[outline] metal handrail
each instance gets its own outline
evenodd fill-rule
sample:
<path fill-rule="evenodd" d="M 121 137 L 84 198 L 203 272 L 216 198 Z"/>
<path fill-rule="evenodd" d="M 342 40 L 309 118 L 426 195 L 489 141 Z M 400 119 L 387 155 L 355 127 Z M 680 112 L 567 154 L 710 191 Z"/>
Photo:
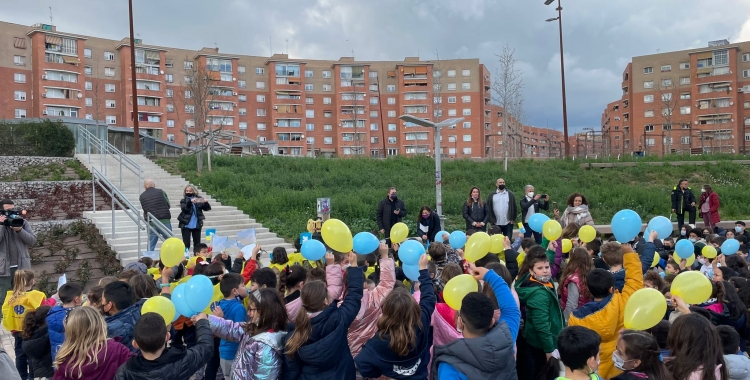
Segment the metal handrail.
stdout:
<path fill-rule="evenodd" d="M 143 181 L 143 172 L 141 168 L 138 164 L 107 141 L 99 138 L 82 125 L 77 124 L 77 136 L 81 137 L 80 141 L 84 143 L 84 149 L 88 156 L 89 163 L 91 163 L 91 153 L 92 149 L 100 154 L 99 161 L 99 166 L 104 172 L 104 176 L 108 175 L 107 157 L 110 156 L 117 162 L 119 162 L 119 189 L 123 191 L 123 167 L 127 169 L 136 176 L 138 177 L 138 190 L 141 189 Z"/>

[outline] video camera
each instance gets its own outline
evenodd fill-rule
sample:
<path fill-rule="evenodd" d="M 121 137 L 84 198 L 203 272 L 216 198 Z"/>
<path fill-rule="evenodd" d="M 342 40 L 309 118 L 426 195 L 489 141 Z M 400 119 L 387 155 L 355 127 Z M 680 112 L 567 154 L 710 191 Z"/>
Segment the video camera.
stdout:
<path fill-rule="evenodd" d="M 6 218 L 4 222 L 4 226 L 17 227 L 23 227 L 24 223 L 24 220 L 22 216 L 22 211 L 14 210 L 4 210 L 0 211 L 0 215 L 4 215 Z"/>

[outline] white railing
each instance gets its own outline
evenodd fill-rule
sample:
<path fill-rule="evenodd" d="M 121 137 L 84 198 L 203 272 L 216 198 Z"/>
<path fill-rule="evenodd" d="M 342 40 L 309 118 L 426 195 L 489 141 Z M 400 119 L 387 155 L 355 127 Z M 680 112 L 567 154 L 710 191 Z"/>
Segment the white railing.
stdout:
<path fill-rule="evenodd" d="M 123 182 L 123 174 L 124 170 L 128 170 L 138 178 L 136 192 L 139 193 L 142 187 L 143 179 L 143 172 L 139 165 L 134 161 L 121 152 L 106 140 L 100 139 L 83 126 L 79 124 L 76 130 L 77 152 L 86 154 L 88 161 L 91 165 L 92 161 L 91 153 L 99 154 L 99 159 L 98 166 L 105 176 L 110 176 L 108 162 L 112 162 L 117 163 L 117 173 L 111 173 L 119 175 L 118 190 L 123 191 L 124 186 L 128 184 Z"/>

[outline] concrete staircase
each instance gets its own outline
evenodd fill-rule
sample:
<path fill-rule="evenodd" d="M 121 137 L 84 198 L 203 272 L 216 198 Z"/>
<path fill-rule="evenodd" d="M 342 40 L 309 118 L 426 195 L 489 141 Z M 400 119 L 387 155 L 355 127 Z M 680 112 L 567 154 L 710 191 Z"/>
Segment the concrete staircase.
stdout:
<path fill-rule="evenodd" d="M 218 235 L 236 239 L 237 232 L 250 228 L 256 228 L 256 242 L 269 253 L 276 247 L 285 247 L 289 253 L 295 250 L 292 246 L 235 207 L 222 205 L 207 194 L 198 188 L 198 193 L 210 203 L 212 210 L 205 212 L 204 233 L 203 239 L 205 243 L 205 229 L 215 229 Z M 115 227 L 112 226 L 112 213 L 108 211 L 84 212 L 84 218 L 93 222 L 118 256 L 123 266 L 138 259 L 138 246 L 137 225 L 122 211 L 115 211 Z M 182 177 L 170 174 L 144 156 L 140 155 L 126 155 L 139 165 L 143 173 L 143 180 L 148 178 L 154 180 L 156 187 L 165 191 L 171 204 L 172 230 L 176 237 L 181 238 L 177 220 L 180 210 L 179 205 L 184 189 L 189 183 Z M 120 186 L 120 164 L 110 157 L 104 166 L 98 155 L 79 154 L 75 156 L 90 170 L 93 166 L 103 173 L 107 169 L 106 176 L 115 186 Z M 119 189 L 141 213 L 139 196 L 143 189 L 139 188 L 137 176 L 124 168 L 122 175 L 122 187 Z M 141 250 L 148 251 L 148 236 L 146 231 L 141 231 Z M 162 244 L 161 239 L 156 247 L 157 252 Z M 265 256 L 263 262 L 269 259 Z"/>

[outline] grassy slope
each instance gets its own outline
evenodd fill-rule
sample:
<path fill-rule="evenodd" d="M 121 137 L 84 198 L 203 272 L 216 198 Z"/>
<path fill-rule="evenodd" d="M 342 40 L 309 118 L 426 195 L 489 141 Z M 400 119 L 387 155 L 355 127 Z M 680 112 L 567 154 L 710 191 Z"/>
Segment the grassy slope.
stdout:
<path fill-rule="evenodd" d="M 428 158 L 409 158 L 399 157 L 386 160 L 358 159 L 320 159 L 269 157 L 214 157 L 214 172 L 204 171 L 200 176 L 195 173 L 195 157 L 186 157 L 177 162 L 159 161 L 168 170 L 177 171 L 224 203 L 236 206 L 285 238 L 296 236 L 305 229 L 306 221 L 315 216 L 316 197 L 331 197 L 333 217 L 344 220 L 353 232 L 376 229 L 375 214 L 378 201 L 384 197 L 389 186 L 396 186 L 400 197 L 405 200 L 409 214 L 406 220 L 413 232 L 418 209 L 425 204 L 433 208 L 435 201 L 434 178 L 434 161 Z M 688 178 L 695 193 L 699 194 L 700 183 L 709 183 L 720 196 L 722 220 L 747 217 L 748 207 L 743 190 L 750 182 L 750 168 L 724 161 L 716 165 L 671 167 L 640 165 L 628 168 L 582 170 L 579 166 L 583 161 L 539 161 L 523 160 L 510 162 L 508 173 L 503 173 L 501 162 L 477 163 L 466 159 L 443 163 L 443 201 L 448 230 L 463 229 L 462 207 L 472 186 L 481 187 L 483 199 L 494 189 L 495 180 L 501 176 L 519 199 L 525 184 L 534 184 L 537 193 L 546 193 L 562 208 L 568 195 L 577 191 L 582 192 L 591 204 L 592 215 L 597 223 L 608 224 L 613 214 L 623 208 L 635 209 L 645 221 L 656 215 L 670 215 L 669 194 L 679 178 Z M 737 159 L 733 156 L 684 157 L 666 158 L 666 160 Z"/>

